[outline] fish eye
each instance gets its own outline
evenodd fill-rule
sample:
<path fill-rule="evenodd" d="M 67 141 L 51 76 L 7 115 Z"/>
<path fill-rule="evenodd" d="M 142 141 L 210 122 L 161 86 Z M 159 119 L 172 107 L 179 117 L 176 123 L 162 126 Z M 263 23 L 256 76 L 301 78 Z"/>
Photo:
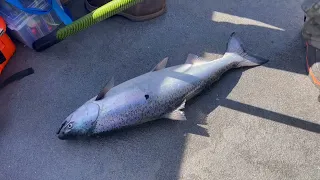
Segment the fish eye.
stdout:
<path fill-rule="evenodd" d="M 73 125 L 74 124 L 70 123 L 67 125 L 67 128 L 71 129 Z"/>

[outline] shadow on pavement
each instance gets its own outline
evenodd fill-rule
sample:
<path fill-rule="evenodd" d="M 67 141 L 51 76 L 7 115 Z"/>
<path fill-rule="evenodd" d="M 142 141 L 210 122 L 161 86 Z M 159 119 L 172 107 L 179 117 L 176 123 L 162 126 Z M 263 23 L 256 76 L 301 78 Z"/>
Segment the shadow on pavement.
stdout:
<path fill-rule="evenodd" d="M 276 122 L 284 124 L 298 128 L 317 133 L 320 133 L 320 125 L 318 124 L 303 120 L 303 119 L 296 118 L 271 111 L 253 106 L 228 99 L 227 99 L 221 103 L 220 104 L 221 106 L 235 110 L 252 115 Z"/>

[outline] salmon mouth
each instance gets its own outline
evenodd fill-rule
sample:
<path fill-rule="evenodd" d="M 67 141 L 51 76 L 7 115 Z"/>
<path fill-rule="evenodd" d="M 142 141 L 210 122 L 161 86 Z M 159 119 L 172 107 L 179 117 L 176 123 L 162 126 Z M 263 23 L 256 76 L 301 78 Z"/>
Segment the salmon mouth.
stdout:
<path fill-rule="evenodd" d="M 72 138 L 74 136 L 70 133 L 66 133 L 65 131 L 67 124 L 68 126 L 68 122 L 66 119 L 62 124 L 60 128 L 58 129 L 57 133 L 58 137 L 60 140 L 64 140 Z"/>
<path fill-rule="evenodd" d="M 71 139 L 69 138 L 74 137 L 68 134 L 66 134 L 62 131 L 58 134 L 58 138 L 61 140 Z"/>
<path fill-rule="evenodd" d="M 65 120 L 62 124 L 60 128 L 57 130 L 56 134 L 58 134 L 58 136 L 61 132 L 61 131 L 67 122 L 67 120 Z"/>
<path fill-rule="evenodd" d="M 68 123 L 68 122 L 66 119 L 62 124 L 61 126 L 56 133 L 57 134 L 59 139 L 62 140 L 64 140 L 68 138 L 68 136 L 64 131 L 63 129 L 65 129 L 65 127 Z"/>
<path fill-rule="evenodd" d="M 63 140 L 67 139 L 64 133 L 62 132 L 58 134 L 58 138 L 61 140 Z"/>

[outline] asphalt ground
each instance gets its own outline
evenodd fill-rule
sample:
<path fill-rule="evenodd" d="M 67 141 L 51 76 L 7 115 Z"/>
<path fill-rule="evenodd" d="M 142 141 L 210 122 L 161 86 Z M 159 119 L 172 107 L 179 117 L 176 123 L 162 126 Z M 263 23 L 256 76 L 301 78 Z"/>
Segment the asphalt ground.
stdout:
<path fill-rule="evenodd" d="M 168 12 L 157 19 L 145 22 L 131 22 L 124 18 L 116 16 L 102 22 L 40 53 L 18 44 L 17 51 L 0 78 L 2 80 L 15 72 L 30 67 L 34 67 L 35 73 L 2 89 L 0 93 L 0 180 L 18 180 L 22 179 L 35 180 L 66 179 L 70 180 L 91 179 L 138 179 L 184 179 L 188 180 L 205 179 L 279 179 L 316 180 L 320 179 L 320 113 L 317 98 L 319 93 L 306 74 L 305 67 L 305 49 L 300 33 L 303 23 L 303 13 L 300 7 L 302 0 L 271 0 L 267 1 L 233 0 L 216 1 L 212 0 L 167 0 Z M 229 35 L 236 31 L 249 52 L 268 58 L 270 62 L 260 67 L 234 70 L 227 73 L 209 89 L 186 104 L 187 121 L 181 122 L 162 120 L 152 122 L 97 138 L 91 138 L 68 141 L 60 141 L 55 133 L 63 120 L 78 107 L 90 98 L 96 95 L 112 75 L 118 84 L 149 71 L 164 57 L 169 57 L 169 66 L 181 64 L 185 61 L 188 53 L 214 59 L 223 56 Z M 83 1 L 76 1 L 73 12 L 79 16 L 85 13 Z"/>

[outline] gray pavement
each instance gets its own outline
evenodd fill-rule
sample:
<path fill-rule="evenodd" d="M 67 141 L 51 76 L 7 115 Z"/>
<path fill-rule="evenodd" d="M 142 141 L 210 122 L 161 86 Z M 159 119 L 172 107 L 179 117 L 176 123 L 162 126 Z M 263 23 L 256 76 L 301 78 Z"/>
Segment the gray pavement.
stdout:
<path fill-rule="evenodd" d="M 106 179 L 156 179 L 167 180 L 184 179 L 188 180 L 205 179 L 280 179 L 315 180 L 320 179 L 320 113 L 317 98 L 319 92 L 305 74 L 304 60 L 305 50 L 299 33 L 303 23 L 303 14 L 300 8 L 301 0 L 238 1 L 234 0 L 215 1 L 211 0 L 168 0 L 168 12 L 163 16 L 151 21 L 139 23 L 131 22 L 121 17 L 114 17 L 98 24 L 60 43 L 41 53 L 37 53 L 20 44 L 14 57 L 5 70 L 2 79 L 17 71 L 30 67 L 35 68 L 35 74 L 12 84 L 0 91 L 0 179 L 7 180 L 44 180 L 66 179 L 70 180 L 91 179 L 99 180 Z M 208 58 L 217 58 L 223 54 L 228 37 L 233 31 L 237 32 L 249 51 L 270 59 L 269 63 L 264 66 L 250 69 L 240 69 L 229 72 L 208 90 L 186 104 L 187 122 L 175 122 L 168 120 L 160 120 L 98 138 L 61 141 L 56 137 L 55 132 L 64 118 L 88 99 L 96 95 L 112 75 L 118 84 L 148 71 L 163 58 L 169 56 L 169 66 L 180 64 L 184 62 L 189 52 Z M 75 11 L 79 14 L 84 12 L 83 5 L 80 0 Z"/>

